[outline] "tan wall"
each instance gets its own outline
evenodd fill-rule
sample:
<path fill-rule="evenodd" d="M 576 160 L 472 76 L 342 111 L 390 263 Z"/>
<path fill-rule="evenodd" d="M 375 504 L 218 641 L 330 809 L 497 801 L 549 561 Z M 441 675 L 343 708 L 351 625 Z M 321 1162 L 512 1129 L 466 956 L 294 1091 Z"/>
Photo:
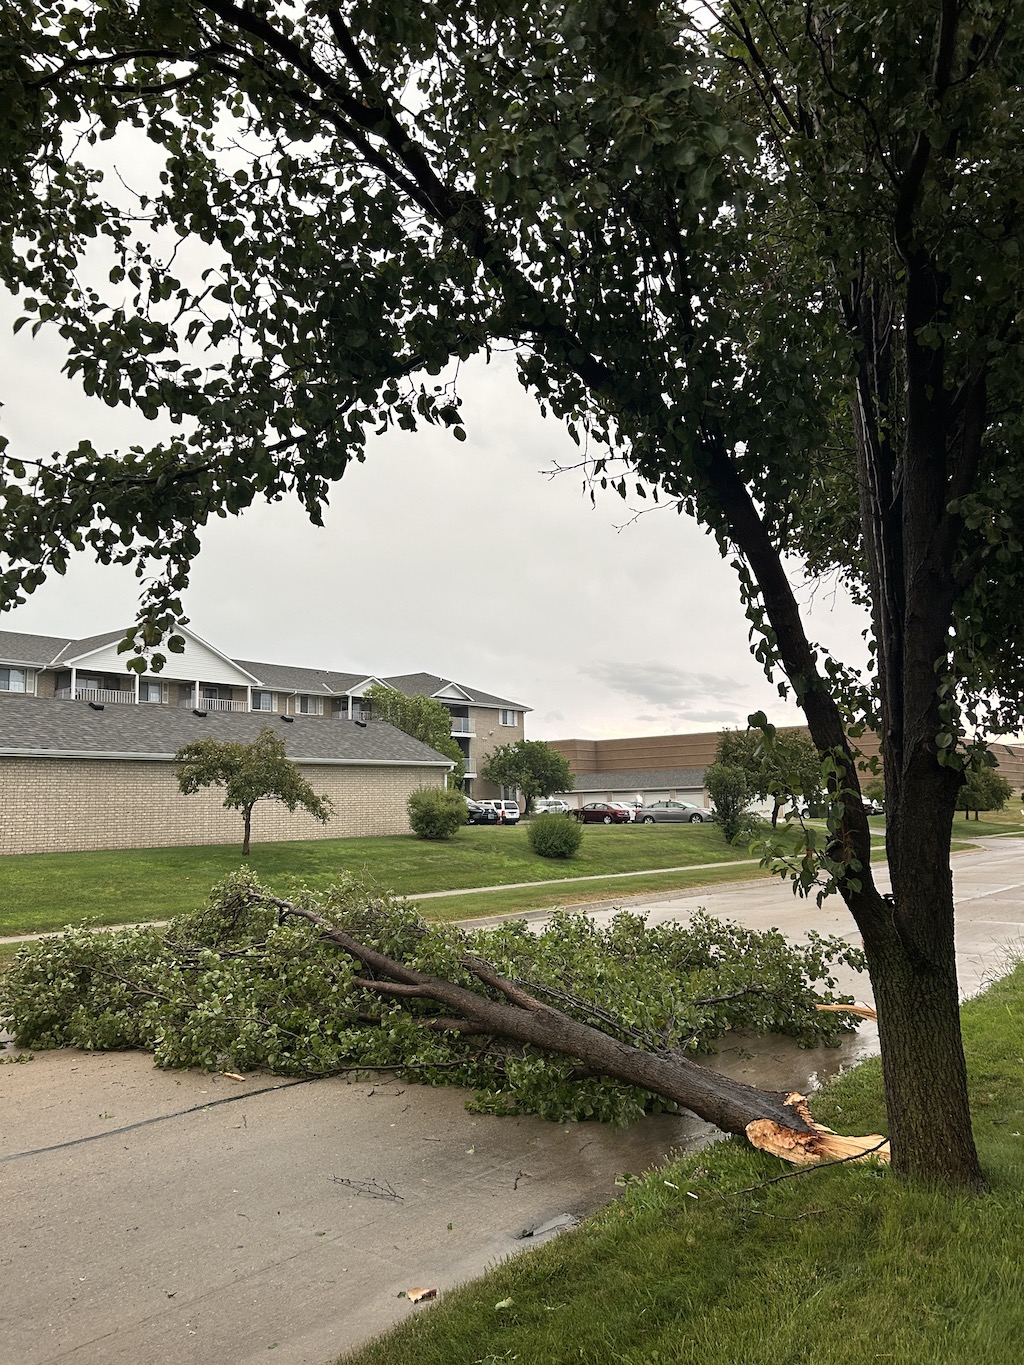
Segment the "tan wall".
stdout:
<path fill-rule="evenodd" d="M 55 675 L 53 671 L 47 670 L 43 670 L 36 674 L 35 691 L 35 695 L 44 698 L 53 698 L 55 693 Z"/>
<path fill-rule="evenodd" d="M 0 758 L 0 798 L 5 816 L 0 831 L 0 854 L 120 848 L 242 843 L 241 812 L 223 809 L 223 793 L 211 787 L 189 797 L 179 794 L 171 763 L 139 761 Z M 336 815 L 324 826 L 300 809 L 291 815 L 284 806 L 269 801 L 258 803 L 253 812 L 252 841 L 315 839 L 410 832 L 405 802 L 416 786 L 443 785 L 444 770 L 411 767 L 302 765 L 301 772 L 317 792 L 332 797 Z"/>
<path fill-rule="evenodd" d="M 473 794 L 478 799 L 489 799 L 501 796 L 500 788 L 495 784 L 482 779 L 479 775 L 484 762 L 491 752 L 498 747 L 519 742 L 524 738 L 524 712 L 517 710 L 518 722 L 515 726 L 504 726 L 499 723 L 499 710 L 479 707 L 469 707 L 470 724 L 476 735 L 470 739 L 470 751 L 473 771 L 478 774 L 473 783 Z"/>

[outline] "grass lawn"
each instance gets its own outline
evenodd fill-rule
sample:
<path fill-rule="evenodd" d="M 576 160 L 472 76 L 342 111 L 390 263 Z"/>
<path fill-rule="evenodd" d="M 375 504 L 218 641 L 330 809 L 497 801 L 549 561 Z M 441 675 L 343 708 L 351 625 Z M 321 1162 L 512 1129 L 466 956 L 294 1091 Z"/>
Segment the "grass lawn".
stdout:
<path fill-rule="evenodd" d="M 404 894 L 688 866 L 702 863 L 731 864 L 750 856 L 726 844 L 717 825 L 588 826 L 580 853 L 569 861 L 541 859 L 529 849 L 526 827 L 463 827 L 452 841 L 435 843 L 404 836 L 255 844 L 248 864 L 265 883 L 284 896 L 299 881 L 316 888 L 327 886 L 347 872 L 372 885 Z M 45 932 L 92 917 L 107 925 L 162 920 L 202 903 L 212 885 L 243 863 L 237 845 L 11 856 L 0 859 L 0 935 Z M 491 913 L 490 907 L 470 903 L 475 898 L 463 897 L 444 904 L 424 903 L 424 910 L 440 918 Z M 641 877 L 608 884 L 584 883 L 584 899 L 645 891 Z M 693 884 L 667 876 L 653 890 Z M 550 887 L 537 904 L 552 904 L 564 900 Z M 513 893 L 503 893 L 513 898 L 508 910 L 531 908 Z"/>
<path fill-rule="evenodd" d="M 1004 811 L 981 812 L 977 820 L 973 814 L 968 818 L 961 813 L 957 814 L 953 827 L 953 838 L 974 838 L 995 835 L 1024 834 L 1024 812 L 1018 804 L 1011 802 Z"/>
<path fill-rule="evenodd" d="M 506 1262 L 480 1280 L 461 1288 L 345 1361 L 350 1365 L 484 1365 L 515 1361 L 522 1365 L 671 1365 L 866 1365 L 881 1361 L 905 1365 L 1009 1365 L 1021 1360 L 1024 1311 L 1024 966 L 963 1009 L 978 1144 L 994 1193 L 972 1199 L 904 1185 L 879 1168 L 850 1166 L 808 1171 L 770 1186 L 763 1182 L 792 1169 L 734 1139 L 645 1175 L 617 1202 L 557 1241 Z M 876 1060 L 843 1075 L 814 1101 L 817 1117 L 850 1134 L 884 1131 L 880 1066 Z"/>
<path fill-rule="evenodd" d="M 648 874 L 619 880 L 578 882 L 570 888 L 540 887 L 424 901 L 423 911 L 434 919 L 459 919 L 677 889 L 766 875 L 750 864 L 747 851 L 727 846 L 717 825 L 587 826 L 580 854 L 567 861 L 538 858 L 528 847 L 526 827 L 463 827 L 452 841 L 435 843 L 404 836 L 255 844 L 248 864 L 265 883 L 284 896 L 299 883 L 322 889 L 347 872 L 373 886 L 411 896 L 427 892 L 641 872 Z M 50 931 L 91 918 L 108 925 L 164 920 L 202 903 L 212 886 L 243 863 L 237 845 L 208 846 L 12 856 L 0 859 L 0 936 Z M 956 822 L 957 847 L 978 835 L 1024 831 L 1014 818 L 992 813 L 978 820 Z M 721 865 L 706 871 L 659 872 L 707 863 Z M 878 818 L 875 839 L 881 845 L 883 821 Z"/>

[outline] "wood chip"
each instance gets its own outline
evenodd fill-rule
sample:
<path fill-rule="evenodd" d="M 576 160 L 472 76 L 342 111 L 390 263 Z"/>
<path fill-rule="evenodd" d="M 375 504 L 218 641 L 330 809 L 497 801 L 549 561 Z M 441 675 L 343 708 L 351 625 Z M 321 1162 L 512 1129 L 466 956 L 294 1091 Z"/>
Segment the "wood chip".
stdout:
<path fill-rule="evenodd" d="M 416 1303 L 435 1298 L 438 1293 L 437 1288 L 428 1288 L 416 1286 L 407 1290 L 407 1297 L 411 1302 Z"/>

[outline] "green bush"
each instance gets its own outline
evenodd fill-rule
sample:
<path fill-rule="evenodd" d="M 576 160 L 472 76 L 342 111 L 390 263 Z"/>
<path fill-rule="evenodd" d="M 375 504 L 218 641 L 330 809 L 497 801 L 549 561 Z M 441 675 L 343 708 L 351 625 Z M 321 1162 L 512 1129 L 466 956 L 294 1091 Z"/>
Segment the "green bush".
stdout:
<path fill-rule="evenodd" d="M 583 827 L 567 813 L 547 812 L 536 817 L 529 826 L 528 838 L 531 849 L 540 856 L 550 858 L 568 858 L 574 856 L 579 849 L 583 838 Z"/>
<path fill-rule="evenodd" d="M 750 798 L 750 790 L 747 775 L 739 765 L 724 763 L 715 763 L 705 770 L 705 784 L 714 806 L 717 818 L 727 841 L 734 842 L 744 833 L 744 818 Z"/>
<path fill-rule="evenodd" d="M 424 787 L 413 791 L 408 800 L 408 812 L 412 829 L 421 839 L 442 840 L 451 838 L 462 824 L 466 823 L 468 815 L 465 799 L 460 792 L 433 787 Z"/>

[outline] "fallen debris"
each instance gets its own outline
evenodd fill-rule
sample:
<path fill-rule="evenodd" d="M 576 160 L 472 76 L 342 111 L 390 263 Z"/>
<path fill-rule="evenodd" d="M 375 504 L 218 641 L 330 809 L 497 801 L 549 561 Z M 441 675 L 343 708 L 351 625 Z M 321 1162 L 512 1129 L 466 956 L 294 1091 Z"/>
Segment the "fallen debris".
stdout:
<path fill-rule="evenodd" d="M 416 1286 L 411 1288 L 406 1291 L 406 1297 L 413 1303 L 417 1303 L 436 1298 L 438 1291 L 437 1287 L 428 1288 Z"/>
<path fill-rule="evenodd" d="M 352 1180 L 331 1175 L 332 1182 L 343 1186 L 351 1190 L 357 1195 L 380 1199 L 387 1199 L 401 1201 L 405 1198 L 396 1192 L 388 1181 L 381 1183 L 375 1180 Z"/>

